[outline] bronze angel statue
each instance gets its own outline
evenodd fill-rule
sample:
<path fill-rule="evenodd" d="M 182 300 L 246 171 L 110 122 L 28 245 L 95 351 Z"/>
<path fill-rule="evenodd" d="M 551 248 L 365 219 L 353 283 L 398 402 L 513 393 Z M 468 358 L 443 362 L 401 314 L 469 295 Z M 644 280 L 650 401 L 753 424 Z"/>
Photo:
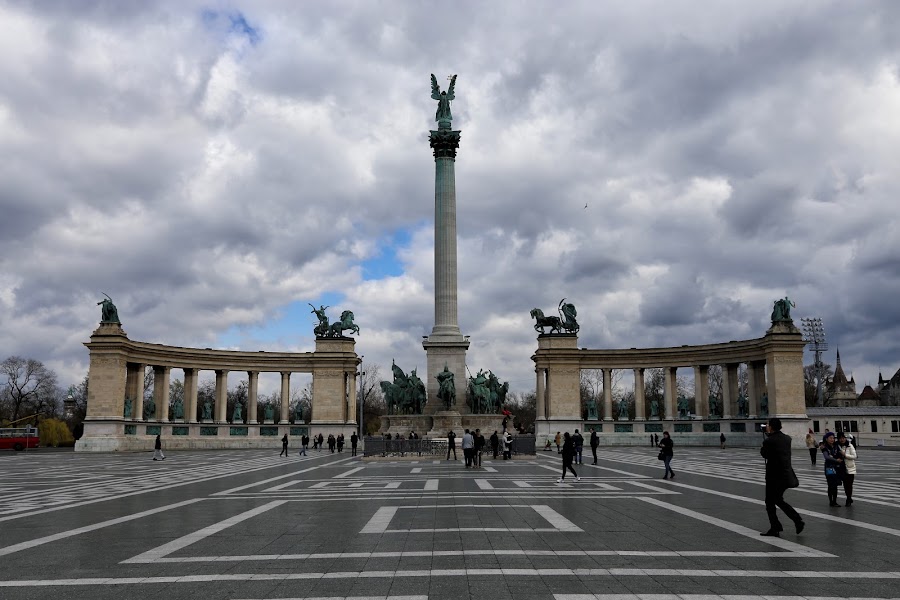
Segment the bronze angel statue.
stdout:
<path fill-rule="evenodd" d="M 439 87 L 435 75 L 431 73 L 432 98 L 438 101 L 438 106 L 436 114 L 436 121 L 449 123 L 452 119 L 450 105 L 450 101 L 455 99 L 454 91 L 455 87 L 456 75 L 453 75 L 450 79 L 450 83 L 447 91 L 442 92 Z"/>

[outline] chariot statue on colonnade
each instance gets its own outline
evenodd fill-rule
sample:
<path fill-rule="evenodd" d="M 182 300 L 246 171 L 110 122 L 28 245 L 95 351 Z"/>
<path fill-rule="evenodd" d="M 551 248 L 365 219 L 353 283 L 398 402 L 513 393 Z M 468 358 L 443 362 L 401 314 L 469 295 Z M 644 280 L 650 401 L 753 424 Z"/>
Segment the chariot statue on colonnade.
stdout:
<path fill-rule="evenodd" d="M 315 314 L 318 320 L 318 324 L 314 328 L 314 335 L 317 337 L 331 337 L 336 338 L 343 337 L 343 331 L 349 330 L 353 333 L 359 334 L 360 329 L 354 322 L 354 315 L 352 311 L 348 310 L 343 311 L 339 320 L 329 324 L 329 320 L 325 312 L 328 306 L 321 305 L 318 309 L 313 305 L 309 304 L 313 309 L 311 312 Z"/>
<path fill-rule="evenodd" d="M 555 316 L 545 316 L 542 310 L 538 308 L 533 308 L 530 312 L 530 316 L 535 319 L 534 329 L 542 334 L 546 334 L 545 328 L 550 328 L 549 334 L 557 333 L 576 334 L 580 331 L 580 327 L 576 319 L 577 311 L 574 304 L 565 302 L 565 297 L 560 302 L 558 306 L 559 317 Z"/>

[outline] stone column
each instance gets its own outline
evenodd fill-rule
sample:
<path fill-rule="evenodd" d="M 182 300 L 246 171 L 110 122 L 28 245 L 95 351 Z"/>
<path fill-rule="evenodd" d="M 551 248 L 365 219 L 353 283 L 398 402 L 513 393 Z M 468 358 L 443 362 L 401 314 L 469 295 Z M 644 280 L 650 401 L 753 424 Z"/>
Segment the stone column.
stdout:
<path fill-rule="evenodd" d="M 708 370 L 708 366 L 704 365 L 694 366 L 695 390 L 695 412 L 698 417 L 706 419 L 709 415 L 709 403 L 708 399 L 709 393 Z"/>
<path fill-rule="evenodd" d="M 738 370 L 739 365 L 735 363 L 723 365 L 723 419 L 730 419 L 737 415 L 737 400 L 739 391 Z"/>
<path fill-rule="evenodd" d="M 464 389 L 462 382 L 467 381 L 465 358 L 469 343 L 461 333 L 458 323 L 457 268 L 457 235 L 455 181 L 455 158 L 459 144 L 460 132 L 451 130 L 449 122 L 442 122 L 437 131 L 430 131 L 430 145 L 433 150 L 435 162 L 434 265 L 434 325 L 431 333 L 423 343 L 427 359 L 426 391 L 429 400 L 426 412 L 431 413 L 444 410 L 437 399 L 438 385 L 436 376 L 446 365 L 453 372 L 458 391 Z M 470 412 L 459 396 L 453 409 L 462 413 Z"/>
<path fill-rule="evenodd" d="M 612 369 L 606 368 L 602 368 L 603 388 L 603 402 L 604 400 L 603 417 L 603 421 L 613 421 L 612 402 L 612 386 L 611 382 L 612 376 Z"/>
<path fill-rule="evenodd" d="M 161 422 L 168 422 L 169 410 L 170 374 L 171 368 L 164 366 L 154 366 L 154 400 L 156 407 L 156 418 Z"/>
<path fill-rule="evenodd" d="M 143 390 L 144 376 L 146 365 L 139 363 L 129 363 L 126 381 L 126 396 L 132 399 L 132 419 L 139 421 L 143 421 Z"/>
<path fill-rule="evenodd" d="M 645 397 L 644 374 L 644 368 L 634 368 L 634 385 L 635 407 L 635 421 L 645 421 Z"/>
<path fill-rule="evenodd" d="M 198 409 L 197 405 L 198 395 L 198 370 L 191 368 L 184 368 L 184 412 L 184 421 L 187 423 L 197 423 L 197 415 Z"/>
<path fill-rule="evenodd" d="M 247 409 L 248 419 L 248 424 L 257 424 L 258 394 L 258 383 L 259 371 L 248 371 L 248 405 Z"/>
<path fill-rule="evenodd" d="M 227 382 L 228 370 L 216 370 L 215 397 L 214 418 L 216 423 L 227 423 Z"/>
<path fill-rule="evenodd" d="M 676 407 L 677 391 L 677 383 L 676 379 L 677 367 L 664 367 L 664 394 L 665 416 L 665 420 L 673 420 L 677 415 Z"/>
<path fill-rule="evenodd" d="M 546 376 L 545 369 L 541 368 L 536 368 L 536 420 L 546 420 L 546 408 L 545 385 L 545 380 Z"/>
<path fill-rule="evenodd" d="M 747 364 L 748 388 L 748 410 L 749 418 L 757 418 L 759 414 L 759 399 L 762 393 L 759 387 L 758 372 L 761 366 L 759 361 L 749 361 Z M 764 362 L 762 366 L 764 369 Z"/>
<path fill-rule="evenodd" d="M 289 424 L 290 398 L 290 372 L 281 372 L 281 400 L 280 419 L 279 424 Z"/>
<path fill-rule="evenodd" d="M 354 427 L 358 425 L 357 389 L 357 371 L 350 371 L 348 374 L 349 381 L 347 411 L 347 421 L 348 425 L 353 425 Z"/>

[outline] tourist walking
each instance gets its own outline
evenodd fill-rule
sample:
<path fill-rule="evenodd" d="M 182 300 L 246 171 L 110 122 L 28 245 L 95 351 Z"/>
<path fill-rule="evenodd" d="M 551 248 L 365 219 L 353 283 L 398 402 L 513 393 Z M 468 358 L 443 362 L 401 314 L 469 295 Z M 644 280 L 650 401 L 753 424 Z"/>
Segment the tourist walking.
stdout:
<path fill-rule="evenodd" d="M 281 440 L 282 444 L 282 450 L 279 456 L 283 455 L 287 458 L 288 452 L 288 436 L 286 433 Z"/>
<path fill-rule="evenodd" d="M 561 451 L 562 457 L 562 474 L 556 483 L 563 483 L 567 471 L 570 471 L 575 478 L 576 482 L 580 481 L 580 477 L 578 477 L 577 473 L 572 466 L 572 462 L 575 455 L 575 449 L 573 439 L 567 431 L 564 435 L 564 439 Z"/>
<path fill-rule="evenodd" d="M 490 437 L 490 443 L 492 448 L 493 454 L 493 459 L 495 460 L 498 458 L 500 442 L 496 429 Z"/>
<path fill-rule="evenodd" d="M 721 433 L 720 434 L 720 445 L 721 449 L 725 449 L 726 445 L 726 437 L 723 432 Z"/>
<path fill-rule="evenodd" d="M 355 431 L 351 436 L 351 456 L 357 456 L 357 449 L 359 437 Z"/>
<path fill-rule="evenodd" d="M 558 453 L 561 453 L 561 449 L 562 437 L 560 432 L 558 431 L 554 439 L 555 444 L 557 448 Z"/>
<path fill-rule="evenodd" d="M 465 466 L 467 468 L 472 465 L 474 452 L 474 438 L 468 429 L 465 429 L 461 444 L 464 456 Z"/>
<path fill-rule="evenodd" d="M 651 447 L 655 447 L 656 446 L 656 442 L 654 440 L 654 434 L 650 434 L 650 443 Z"/>
<path fill-rule="evenodd" d="M 512 450 L 512 445 L 513 439 L 511 434 L 507 431 L 503 432 L 504 456 L 504 460 L 511 460 Z"/>
<path fill-rule="evenodd" d="M 446 460 L 450 460 L 450 454 L 452 450 L 454 462 L 459 459 L 457 459 L 456 448 L 455 444 L 456 434 L 451 430 L 450 430 L 447 437 L 448 439 L 448 449 L 447 456 Z"/>
<path fill-rule="evenodd" d="M 668 431 L 664 431 L 662 441 L 661 439 L 657 447 L 661 448 L 660 456 L 664 462 L 665 470 L 664 480 L 670 478 L 668 477 L 674 478 L 674 473 L 671 468 L 670 464 L 673 457 L 673 449 L 674 443 L 670 436 Z"/>
<path fill-rule="evenodd" d="M 659 442 L 659 438 L 657 434 L 655 434 L 653 435 L 654 439 L 654 445 L 657 446 L 658 446 Z"/>
<path fill-rule="evenodd" d="M 336 440 L 334 435 L 330 433 L 327 439 L 327 444 L 329 449 L 331 453 L 335 453 Z"/>
<path fill-rule="evenodd" d="M 319 434 L 318 435 L 318 448 L 320 451 L 324 449 L 324 437 L 322 433 L 321 433 Z"/>
<path fill-rule="evenodd" d="M 305 434 L 301 436 L 301 448 L 297 456 L 301 455 L 306 456 L 307 454 L 307 449 L 309 441 L 309 437 Z"/>
<path fill-rule="evenodd" d="M 165 456 L 162 451 L 161 444 L 161 435 L 156 435 L 154 447 L 154 454 L 153 461 L 161 460 L 165 460 Z"/>
<path fill-rule="evenodd" d="M 594 427 L 591 429 L 590 444 L 591 448 L 593 457 L 593 465 L 597 465 L 597 449 L 599 445 L 599 437 L 596 432 Z"/>
<path fill-rule="evenodd" d="M 340 433 L 337 437 L 337 450 L 340 454 L 342 451 L 345 443 L 345 439 L 343 433 Z"/>
<path fill-rule="evenodd" d="M 824 470 L 826 478 L 829 503 L 829 507 L 837 507 L 841 505 L 837 502 L 837 490 L 838 486 L 841 482 L 841 476 L 843 468 L 843 456 L 840 448 L 835 441 L 835 433 L 828 431 L 823 438 L 822 454 L 824 458 Z"/>
<path fill-rule="evenodd" d="M 575 452 L 574 461 L 575 464 L 583 464 L 583 444 L 584 440 L 578 429 L 575 429 L 574 435 L 572 436 L 573 444 Z"/>
<path fill-rule="evenodd" d="M 812 467 L 816 465 L 816 459 L 819 452 L 818 442 L 813 434 L 813 430 L 810 428 L 807 433 L 805 439 L 805 443 L 809 453 Z"/>
<path fill-rule="evenodd" d="M 765 505 L 770 525 L 768 530 L 759 534 L 763 536 L 779 537 L 783 527 L 777 516 L 776 507 L 780 508 L 794 523 L 798 535 L 804 529 L 805 523 L 795 509 L 784 500 L 783 496 L 787 489 L 798 487 L 799 483 L 791 465 L 791 437 L 781 432 L 782 426 L 780 419 L 776 418 L 770 418 L 766 427 L 766 436 L 763 441 L 760 453 L 765 460 Z"/>
<path fill-rule="evenodd" d="M 846 499 L 845 506 L 848 507 L 852 505 L 853 486 L 857 470 L 856 465 L 857 451 L 853 444 L 849 442 L 844 433 L 838 434 L 838 444 L 842 452 L 844 463 L 844 467 L 842 475 Z"/>

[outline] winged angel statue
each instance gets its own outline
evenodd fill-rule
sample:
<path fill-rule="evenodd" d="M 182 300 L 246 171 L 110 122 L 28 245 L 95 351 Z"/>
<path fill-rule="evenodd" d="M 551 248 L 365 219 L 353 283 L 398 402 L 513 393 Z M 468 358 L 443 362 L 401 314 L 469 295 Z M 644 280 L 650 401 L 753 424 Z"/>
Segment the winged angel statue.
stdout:
<path fill-rule="evenodd" d="M 436 121 L 440 123 L 445 122 L 449 124 L 452 120 L 452 116 L 449 102 L 455 99 L 454 91 L 455 87 L 456 75 L 453 75 L 450 79 L 450 83 L 447 91 L 442 92 L 439 87 L 435 75 L 431 73 L 432 98 L 438 101 L 438 106 L 436 114 Z"/>

